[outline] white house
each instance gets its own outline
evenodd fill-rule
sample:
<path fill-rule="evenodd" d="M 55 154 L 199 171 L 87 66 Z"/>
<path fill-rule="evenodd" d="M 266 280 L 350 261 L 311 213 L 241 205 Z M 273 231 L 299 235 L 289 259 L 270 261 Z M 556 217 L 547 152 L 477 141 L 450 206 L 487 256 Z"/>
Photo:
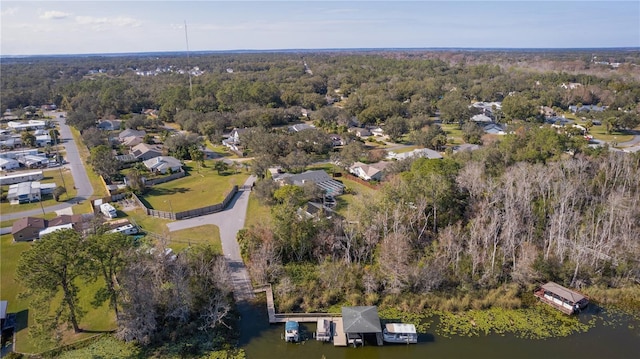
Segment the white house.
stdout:
<path fill-rule="evenodd" d="M 390 163 L 386 162 L 381 162 L 383 161 L 373 164 L 367 164 L 359 162 L 355 162 L 349 169 L 349 172 L 362 179 L 367 181 L 374 180 L 381 180 L 384 168 Z"/>
<path fill-rule="evenodd" d="M 20 165 L 18 161 L 14 159 L 6 158 L 0 158 L 0 170 L 1 170 L 5 171 L 14 169 L 19 168 Z"/>
<path fill-rule="evenodd" d="M 172 172 L 176 172 L 180 171 L 182 167 L 182 163 L 177 159 L 173 157 L 169 156 L 160 156 L 143 161 L 144 164 L 150 171 L 164 174 L 165 173 L 170 171 Z"/>
<path fill-rule="evenodd" d="M 392 159 L 401 160 L 413 157 L 424 157 L 430 159 L 442 159 L 443 157 L 439 152 L 426 148 L 421 149 L 416 149 L 410 152 L 398 153 L 391 151 L 387 154 L 387 159 Z"/>

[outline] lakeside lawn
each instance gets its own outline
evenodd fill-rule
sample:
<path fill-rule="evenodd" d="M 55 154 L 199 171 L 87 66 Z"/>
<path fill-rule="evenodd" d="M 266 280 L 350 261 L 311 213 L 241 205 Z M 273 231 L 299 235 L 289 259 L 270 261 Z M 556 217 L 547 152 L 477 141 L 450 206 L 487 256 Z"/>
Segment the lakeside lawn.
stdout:
<path fill-rule="evenodd" d="M 1 235 L 0 240 L 0 256 L 2 260 L 0 264 L 0 286 L 2 290 L 2 299 L 8 301 L 8 313 L 17 313 L 16 332 L 16 346 L 14 350 L 25 353 L 38 353 L 51 349 L 52 345 L 43 345 L 42 338 L 34 338 L 29 335 L 29 326 L 34 325 L 34 314 L 31 308 L 31 301 L 27 298 L 20 298 L 19 294 L 25 289 L 15 278 L 17 265 L 21 254 L 33 245 L 29 242 L 13 242 L 12 235 Z M 115 329 L 115 317 L 112 310 L 108 308 L 107 303 L 97 308 L 91 306 L 94 293 L 103 284 L 102 277 L 88 284 L 79 284 L 80 289 L 79 294 L 81 307 L 86 310 L 86 314 L 80 323 L 81 328 L 90 331 L 106 331 Z M 96 334 L 94 333 L 78 333 L 66 332 L 63 337 L 63 343 L 67 344 Z M 61 301 L 61 295 L 51 299 L 55 301 Z"/>
<path fill-rule="evenodd" d="M 218 174 L 214 167 L 214 161 L 205 161 L 205 167 L 200 169 L 196 169 L 195 164 L 185 165 L 188 175 L 182 178 L 153 186 L 141 199 L 147 205 L 156 210 L 177 212 L 204 207 L 220 203 L 231 190 L 234 185 L 242 186 L 249 176 L 247 172 L 242 171 L 236 174 L 234 169 L 229 169 L 226 173 Z"/>
<path fill-rule="evenodd" d="M 61 169 L 49 170 L 43 172 L 44 178 L 39 182 L 44 183 L 55 183 L 60 186 L 66 185 L 67 192 L 60 197 L 60 202 L 56 202 L 52 195 L 47 195 L 43 197 L 43 201 L 30 203 L 12 205 L 8 202 L 2 202 L 0 205 L 0 213 L 15 213 L 30 210 L 38 209 L 45 207 L 52 206 L 66 201 L 75 197 L 77 193 L 71 172 L 68 168 L 62 168 Z M 8 192 L 9 186 L 7 185 L 2 187 L 3 192 Z"/>

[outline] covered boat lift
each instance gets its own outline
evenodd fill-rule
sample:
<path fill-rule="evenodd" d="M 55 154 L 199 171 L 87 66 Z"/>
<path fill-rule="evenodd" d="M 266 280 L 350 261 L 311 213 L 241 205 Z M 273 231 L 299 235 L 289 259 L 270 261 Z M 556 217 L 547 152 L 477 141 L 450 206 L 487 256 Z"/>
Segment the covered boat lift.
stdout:
<path fill-rule="evenodd" d="M 588 304 L 588 300 L 584 295 L 553 282 L 548 282 L 536 290 L 533 294 L 536 296 L 542 301 L 569 315 L 577 312 L 585 308 Z"/>

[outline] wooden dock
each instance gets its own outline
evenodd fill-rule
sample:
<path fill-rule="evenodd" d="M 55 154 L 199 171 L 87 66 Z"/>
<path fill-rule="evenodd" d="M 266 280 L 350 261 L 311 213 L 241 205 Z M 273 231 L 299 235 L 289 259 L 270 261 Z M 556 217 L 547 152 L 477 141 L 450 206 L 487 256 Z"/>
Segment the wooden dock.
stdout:
<path fill-rule="evenodd" d="M 265 285 L 261 287 L 254 288 L 254 293 L 258 293 L 265 292 L 266 294 L 268 315 L 270 324 L 283 322 L 287 321 L 278 321 L 276 318 L 275 307 L 273 297 L 272 287 L 269 283 L 269 285 Z"/>
<path fill-rule="evenodd" d="M 331 322 L 333 336 L 332 339 L 334 346 L 347 346 L 347 339 L 344 331 L 341 313 L 276 313 L 273 297 L 273 293 L 271 285 L 265 285 L 254 289 L 254 293 L 258 293 L 265 292 L 266 294 L 268 315 L 270 324 L 281 323 L 285 323 L 288 321 L 295 321 L 301 323 L 317 323 L 318 319 L 325 319 Z"/>
<path fill-rule="evenodd" d="M 343 325 L 343 321 L 342 317 L 336 317 L 332 319 L 332 323 L 333 341 L 334 346 L 347 346 L 347 340 L 346 335 L 344 331 Z"/>

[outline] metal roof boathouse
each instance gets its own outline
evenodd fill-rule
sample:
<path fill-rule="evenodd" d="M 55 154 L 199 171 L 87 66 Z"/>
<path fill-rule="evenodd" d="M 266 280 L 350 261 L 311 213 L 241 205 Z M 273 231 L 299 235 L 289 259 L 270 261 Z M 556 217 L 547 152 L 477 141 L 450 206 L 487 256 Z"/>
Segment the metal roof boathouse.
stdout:
<path fill-rule="evenodd" d="M 583 309 L 588 305 L 588 300 L 584 295 L 553 282 L 548 282 L 536 290 L 533 294 L 536 296 L 542 301 L 569 315 L 578 312 Z"/>

